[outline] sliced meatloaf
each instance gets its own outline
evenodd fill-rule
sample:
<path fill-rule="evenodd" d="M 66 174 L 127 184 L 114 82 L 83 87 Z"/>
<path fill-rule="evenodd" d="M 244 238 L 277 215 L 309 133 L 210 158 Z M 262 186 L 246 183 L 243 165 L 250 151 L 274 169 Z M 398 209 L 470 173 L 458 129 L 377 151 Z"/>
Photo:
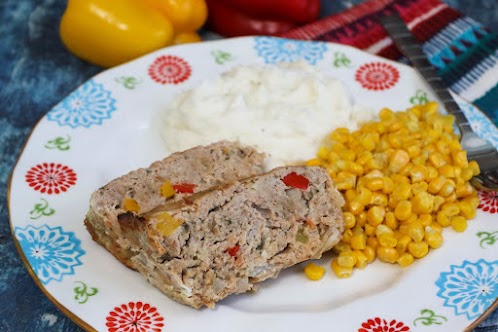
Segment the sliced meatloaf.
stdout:
<path fill-rule="evenodd" d="M 143 249 L 139 254 L 131 258 L 135 267 L 149 282 L 171 298 L 181 303 L 197 308 L 204 306 L 213 307 L 216 302 L 232 294 L 243 293 L 254 288 L 255 283 L 277 276 L 282 269 L 312 258 L 318 258 L 340 240 L 343 229 L 342 206 L 345 201 L 335 188 L 327 171 L 320 167 L 293 166 L 277 168 L 268 173 L 214 188 L 189 196 L 187 200 L 169 202 L 144 214 L 124 213 L 118 217 L 126 236 L 141 242 Z"/>
<path fill-rule="evenodd" d="M 206 146 L 196 147 L 180 153 L 175 153 L 160 161 L 155 162 L 147 168 L 138 169 L 112 181 L 92 194 L 90 201 L 90 207 L 84 222 L 93 239 L 104 247 L 123 263 L 131 268 L 135 268 L 130 258 L 140 252 L 140 244 L 132 237 L 125 236 L 118 217 L 131 209 L 140 214 L 145 213 L 169 201 L 178 201 L 193 193 L 204 190 L 213 186 L 258 174 L 263 173 L 264 155 L 251 147 L 245 146 L 232 142 L 223 141 Z M 177 191 L 174 197 L 168 199 L 161 192 L 161 188 L 166 182 Z"/>

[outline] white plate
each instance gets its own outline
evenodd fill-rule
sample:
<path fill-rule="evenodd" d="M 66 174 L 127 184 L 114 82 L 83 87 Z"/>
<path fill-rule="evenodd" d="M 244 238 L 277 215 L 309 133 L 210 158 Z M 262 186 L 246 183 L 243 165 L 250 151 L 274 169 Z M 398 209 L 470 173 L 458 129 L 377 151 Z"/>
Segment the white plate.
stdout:
<path fill-rule="evenodd" d="M 68 315 L 84 328 L 102 331 L 141 331 L 130 323 L 157 331 L 301 331 L 313 328 L 332 331 L 377 331 L 376 327 L 390 325 L 393 331 L 461 331 L 481 317 L 498 298 L 498 225 L 496 221 L 498 202 L 496 195 L 484 196 L 476 218 L 470 222 L 466 233 L 456 233 L 450 229 L 445 230 L 445 245 L 407 268 L 375 262 L 346 280 L 337 279 L 329 268 L 330 256 L 321 261 L 327 268 L 326 276 L 318 282 L 308 281 L 302 272 L 302 265 L 284 271 L 278 279 L 263 283 L 260 293 L 234 296 L 219 303 L 214 310 L 197 310 L 176 303 L 151 286 L 137 273 L 127 268 L 91 239 L 82 223 L 91 193 L 112 179 L 138 167 L 143 167 L 167 155 L 157 129 L 153 124 L 159 113 L 177 93 L 241 64 L 257 64 L 303 60 L 345 83 L 358 103 L 378 109 L 386 106 L 400 111 L 414 104 L 434 99 L 427 86 L 411 68 L 342 45 L 296 41 L 264 37 L 248 37 L 166 48 L 119 67 L 103 72 L 84 84 L 53 108 L 35 127 L 12 174 L 9 197 L 11 224 L 20 253 L 38 285 Z M 483 136 L 498 147 L 498 130 L 477 110 L 461 100 L 462 106 L 472 125 Z"/>

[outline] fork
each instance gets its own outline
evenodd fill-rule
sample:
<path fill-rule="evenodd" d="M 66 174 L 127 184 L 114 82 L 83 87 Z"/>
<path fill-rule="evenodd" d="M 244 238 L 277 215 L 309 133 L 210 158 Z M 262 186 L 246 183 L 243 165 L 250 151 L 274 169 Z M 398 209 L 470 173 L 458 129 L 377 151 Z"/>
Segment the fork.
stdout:
<path fill-rule="evenodd" d="M 460 142 L 463 149 L 467 151 L 467 157 L 469 161 L 473 160 L 477 162 L 481 171 L 479 175 L 472 178 L 471 182 L 474 187 L 481 190 L 490 191 L 498 191 L 498 151 L 488 142 L 482 139 L 474 132 L 465 115 L 449 91 L 448 87 L 438 74 L 436 69 L 431 65 L 421 46 L 398 14 L 388 15 L 378 18 L 381 24 L 387 32 L 403 55 L 411 62 L 413 66 L 425 80 L 442 102 L 449 114 L 453 115 L 461 134 Z"/>

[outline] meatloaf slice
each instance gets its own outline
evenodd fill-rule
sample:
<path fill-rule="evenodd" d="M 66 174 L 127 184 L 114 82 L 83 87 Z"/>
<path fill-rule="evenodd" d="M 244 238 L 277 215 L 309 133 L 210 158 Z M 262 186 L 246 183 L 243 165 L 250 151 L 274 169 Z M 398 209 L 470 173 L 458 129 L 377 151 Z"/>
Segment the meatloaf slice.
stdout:
<path fill-rule="evenodd" d="M 135 236 L 142 244 L 143 250 L 131 259 L 135 267 L 149 282 L 171 298 L 181 303 L 197 308 L 204 306 L 213 307 L 216 302 L 232 294 L 243 293 L 254 288 L 255 283 L 277 276 L 282 269 L 312 258 L 318 258 L 340 240 L 344 225 L 341 210 L 344 201 L 334 186 L 328 172 L 322 167 L 293 166 L 277 168 L 268 173 L 214 188 L 192 195 L 185 201 L 169 202 L 145 214 L 125 213 L 119 217 L 130 237 Z"/>
<path fill-rule="evenodd" d="M 129 258 L 140 252 L 140 245 L 134 237 L 128 237 L 123 234 L 123 228 L 126 223 L 118 221 L 118 216 L 127 212 L 124 205 L 125 198 L 131 200 L 136 206 L 136 211 L 144 214 L 169 200 L 159 193 L 161 187 L 167 180 L 179 191 L 170 201 L 180 200 L 194 192 L 202 191 L 213 186 L 258 174 L 263 173 L 264 155 L 251 147 L 241 145 L 234 142 L 221 141 L 207 146 L 199 146 L 180 153 L 175 153 L 160 161 L 155 162 L 148 167 L 135 170 L 110 182 L 92 194 L 90 201 L 90 207 L 84 222 L 93 239 L 107 249 L 120 261 L 129 267 L 135 268 Z"/>

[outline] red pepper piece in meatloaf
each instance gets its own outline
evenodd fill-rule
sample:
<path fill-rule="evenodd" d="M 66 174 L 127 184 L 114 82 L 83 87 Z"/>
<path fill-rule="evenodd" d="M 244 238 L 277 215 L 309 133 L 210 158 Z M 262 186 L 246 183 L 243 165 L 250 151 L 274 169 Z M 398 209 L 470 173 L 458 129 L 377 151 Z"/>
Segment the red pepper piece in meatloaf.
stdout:
<path fill-rule="evenodd" d="M 268 173 L 210 189 L 190 196 L 187 201 L 170 202 L 142 215 L 126 213 L 119 217 L 126 222 L 128 233 L 142 242 L 143 250 L 131 259 L 137 269 L 149 282 L 171 298 L 181 303 L 197 308 L 204 306 L 213 307 L 216 302 L 232 294 L 243 293 L 254 288 L 255 283 L 271 278 L 275 278 L 282 269 L 312 258 L 318 258 L 340 240 L 344 228 L 341 207 L 344 201 L 334 186 L 328 172 L 322 167 L 296 167 L 277 168 Z"/>
<path fill-rule="evenodd" d="M 90 201 L 90 207 L 84 222 L 93 239 L 103 246 L 124 264 L 131 268 L 135 268 L 130 258 L 140 252 L 140 245 L 134 236 L 125 234 L 128 226 L 126 218 L 118 220 L 118 216 L 130 211 L 137 213 L 145 213 L 163 204 L 167 201 L 175 201 L 185 199 L 193 192 L 201 191 L 214 186 L 259 174 L 263 172 L 264 154 L 258 152 L 251 147 L 241 145 L 233 142 L 223 141 L 206 146 L 199 146 L 180 153 L 175 153 L 160 161 L 155 162 L 147 168 L 138 169 L 112 181 L 92 194 Z M 176 192 L 175 197 L 168 199 L 161 194 L 161 188 L 167 180 Z"/>

